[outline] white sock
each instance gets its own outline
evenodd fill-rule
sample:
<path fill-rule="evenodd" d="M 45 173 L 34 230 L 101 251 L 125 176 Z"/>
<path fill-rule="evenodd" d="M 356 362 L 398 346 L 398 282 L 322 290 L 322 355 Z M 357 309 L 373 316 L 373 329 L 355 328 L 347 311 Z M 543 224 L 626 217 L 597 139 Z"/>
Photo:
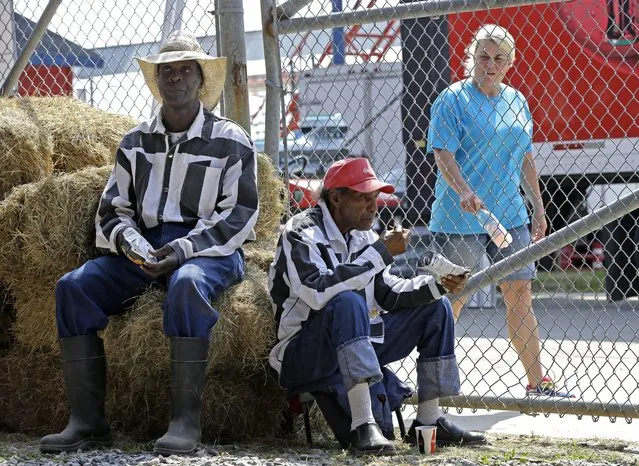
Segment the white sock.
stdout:
<path fill-rule="evenodd" d="M 435 399 L 419 402 L 417 411 L 416 420 L 424 425 L 434 425 L 439 417 L 441 416 L 441 411 L 439 407 L 439 398 L 435 398 Z"/>
<path fill-rule="evenodd" d="M 369 422 L 375 422 L 372 412 L 372 407 L 368 383 L 358 383 L 347 392 L 348 399 L 350 407 L 352 420 L 351 430 L 355 429 L 359 426 Z"/>

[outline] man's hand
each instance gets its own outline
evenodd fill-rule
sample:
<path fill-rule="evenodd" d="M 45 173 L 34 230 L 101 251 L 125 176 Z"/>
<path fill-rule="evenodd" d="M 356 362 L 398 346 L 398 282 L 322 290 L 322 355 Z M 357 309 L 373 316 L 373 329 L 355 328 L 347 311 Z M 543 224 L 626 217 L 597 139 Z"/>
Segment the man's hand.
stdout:
<path fill-rule="evenodd" d="M 150 249 L 149 253 L 158 260 L 154 263 L 146 262 L 141 265 L 141 269 L 148 275 L 155 279 L 170 273 L 178 267 L 179 263 L 179 259 L 177 253 L 168 245 L 164 245 L 163 247 L 157 250 Z"/>
<path fill-rule="evenodd" d="M 460 195 L 460 206 L 464 212 L 475 213 L 483 207 L 483 203 L 474 191 L 468 189 L 463 191 Z"/>
<path fill-rule="evenodd" d="M 457 293 L 461 291 L 465 286 L 471 274 L 469 273 L 462 275 L 449 275 L 441 277 L 440 280 L 443 287 L 447 289 L 451 293 Z"/>
<path fill-rule="evenodd" d="M 119 231 L 116 237 L 116 246 L 129 260 L 137 265 L 141 265 L 151 259 L 149 252 L 152 248 L 146 239 L 135 229 L 130 226 Z"/>
<path fill-rule="evenodd" d="M 389 230 L 385 232 L 382 238 L 382 241 L 393 256 L 399 255 L 405 252 L 410 241 L 411 231 L 407 229 L 403 229 L 400 225 L 396 225 L 393 230 Z"/>

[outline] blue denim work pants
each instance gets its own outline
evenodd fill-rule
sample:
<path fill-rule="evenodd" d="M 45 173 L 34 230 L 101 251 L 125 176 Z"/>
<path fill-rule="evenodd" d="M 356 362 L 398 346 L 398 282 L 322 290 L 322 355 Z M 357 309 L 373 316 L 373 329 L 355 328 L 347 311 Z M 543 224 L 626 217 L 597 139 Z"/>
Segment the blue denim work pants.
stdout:
<path fill-rule="evenodd" d="M 460 389 L 459 371 L 454 353 L 454 319 L 449 301 L 445 297 L 429 304 L 382 314 L 384 325 L 384 342 L 380 344 L 370 342 L 370 319 L 365 299 L 354 291 L 342 292 L 332 299 L 324 309 L 313 314 L 303 325 L 302 329 L 290 343 L 285 352 L 279 382 L 291 392 L 323 390 L 342 381 L 348 390 L 358 383 L 367 382 L 371 385 L 383 379 L 380 367 L 405 358 L 417 347 L 419 354 L 417 366 L 418 400 L 423 401 L 445 396 L 459 395 Z"/>
<path fill-rule="evenodd" d="M 167 294 L 163 306 L 163 324 L 166 337 L 184 337 L 209 338 L 211 330 L 218 320 L 218 312 L 211 304 L 222 292 L 242 279 L 244 272 L 243 252 L 238 249 L 232 255 L 223 257 L 201 257 L 191 258 L 170 274 L 155 281 L 124 256 L 105 255 L 99 257 L 64 275 L 56 284 L 56 318 L 59 338 L 92 334 L 107 327 L 109 316 L 123 314 L 150 285 L 156 282 L 166 286 Z M 190 229 L 181 225 L 165 224 L 141 233 L 156 249 L 177 238 L 186 235 Z"/>

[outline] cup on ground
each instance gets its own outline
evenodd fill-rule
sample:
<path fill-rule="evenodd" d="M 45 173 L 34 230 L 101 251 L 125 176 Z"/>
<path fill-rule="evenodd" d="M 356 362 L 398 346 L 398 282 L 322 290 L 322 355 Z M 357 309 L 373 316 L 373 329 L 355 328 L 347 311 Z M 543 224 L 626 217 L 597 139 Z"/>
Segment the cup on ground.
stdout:
<path fill-rule="evenodd" d="M 434 454 L 436 445 L 436 427 L 432 426 L 417 426 L 416 429 L 417 444 L 420 454 L 430 455 Z"/>

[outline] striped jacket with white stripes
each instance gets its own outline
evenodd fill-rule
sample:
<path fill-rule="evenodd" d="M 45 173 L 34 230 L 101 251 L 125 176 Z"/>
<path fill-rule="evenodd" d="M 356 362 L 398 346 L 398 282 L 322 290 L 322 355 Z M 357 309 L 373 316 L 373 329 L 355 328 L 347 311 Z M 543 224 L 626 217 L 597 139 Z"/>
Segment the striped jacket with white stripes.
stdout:
<path fill-rule="evenodd" d="M 365 297 L 369 310 L 388 312 L 429 303 L 443 296 L 447 292 L 431 276 L 421 275 L 411 279 L 401 278 L 390 273 L 393 257 L 374 231 L 351 231 L 347 239 L 341 234 L 324 202 L 320 201 L 318 205 L 291 218 L 286 225 L 279 239 L 274 260 L 270 268 L 269 279 L 270 295 L 278 326 L 277 343 L 270 354 L 270 365 L 280 373 L 286 347 L 312 313 L 323 309 L 334 296 L 345 291 L 355 291 Z"/>
<path fill-rule="evenodd" d="M 258 217 L 257 176 L 256 156 L 254 146 L 245 132 L 238 124 L 215 116 L 200 105 L 199 113 L 186 133 L 173 144 L 162 122 L 161 114 L 139 125 L 125 135 L 117 151 L 115 164 L 103 193 L 96 216 L 96 247 L 118 254 L 116 240 L 117 233 L 125 228 L 148 229 L 164 223 L 179 223 L 192 228 L 187 235 L 168 243 L 178 255 L 180 264 L 193 257 L 229 256 L 246 241 L 255 239 L 253 228 Z"/>

